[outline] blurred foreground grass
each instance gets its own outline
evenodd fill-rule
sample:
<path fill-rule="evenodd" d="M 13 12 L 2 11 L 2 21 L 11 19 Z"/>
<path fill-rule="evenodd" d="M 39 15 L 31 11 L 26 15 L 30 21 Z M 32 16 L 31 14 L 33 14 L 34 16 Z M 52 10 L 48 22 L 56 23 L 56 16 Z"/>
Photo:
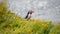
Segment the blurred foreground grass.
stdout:
<path fill-rule="evenodd" d="M 54 24 L 53 25 L 51 21 L 47 21 L 36 19 L 28 20 L 27 22 L 27 20 L 20 17 L 8 10 L 6 6 L 6 3 L 2 2 L 0 2 L 0 34 L 60 34 L 60 23 Z"/>

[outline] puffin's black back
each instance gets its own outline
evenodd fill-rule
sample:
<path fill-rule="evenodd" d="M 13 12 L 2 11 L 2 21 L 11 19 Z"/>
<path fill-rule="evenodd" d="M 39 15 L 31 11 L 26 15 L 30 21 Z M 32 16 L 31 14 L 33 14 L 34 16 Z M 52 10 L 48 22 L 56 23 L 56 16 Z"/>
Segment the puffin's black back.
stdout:
<path fill-rule="evenodd" d="M 29 12 L 28 12 L 25 18 L 26 20 L 28 18 Z"/>

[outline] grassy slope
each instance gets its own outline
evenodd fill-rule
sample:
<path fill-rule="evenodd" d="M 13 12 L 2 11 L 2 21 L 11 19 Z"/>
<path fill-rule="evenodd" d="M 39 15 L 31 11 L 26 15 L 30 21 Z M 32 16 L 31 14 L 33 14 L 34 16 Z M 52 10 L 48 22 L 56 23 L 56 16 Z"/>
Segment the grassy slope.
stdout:
<path fill-rule="evenodd" d="M 27 21 L 27 20 L 17 16 L 17 15 L 14 14 L 9 12 L 4 13 L 1 17 L 0 15 L 0 33 L 4 33 L 13 34 L 21 33 L 21 34 L 25 33 L 24 34 L 36 33 L 42 33 L 40 34 L 45 33 L 44 31 L 46 27 L 46 30 L 50 24 L 51 26 L 51 22 L 45 23 L 47 22 L 37 20 L 33 20 L 29 21 L 31 20 Z M 1 14 L 1 13 L 0 12 L 0 14 Z M 39 32 L 39 31 L 40 31 L 41 32 Z"/>
<path fill-rule="evenodd" d="M 1 13 L 0 14 L 1 15 L 0 18 L 0 33 L 3 34 L 54 34 L 52 33 L 56 34 L 54 33 L 58 34 L 56 33 L 60 34 L 60 28 L 59 27 L 60 23 L 57 27 L 57 25 L 53 25 L 51 21 L 38 20 L 30 20 L 32 21 L 28 20 L 27 22 L 27 20 L 22 18 L 18 16 L 13 13 L 6 11 L 8 12 L 5 12 L 2 16 Z M 2 13 L 3 13 L 3 12 L 2 11 Z M 58 31 L 55 31 L 56 30 Z"/>

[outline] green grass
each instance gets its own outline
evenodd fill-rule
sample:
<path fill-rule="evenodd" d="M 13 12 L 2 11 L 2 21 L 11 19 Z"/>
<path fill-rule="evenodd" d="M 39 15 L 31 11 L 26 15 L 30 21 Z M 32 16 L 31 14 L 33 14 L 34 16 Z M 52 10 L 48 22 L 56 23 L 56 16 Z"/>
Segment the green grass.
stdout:
<path fill-rule="evenodd" d="M 10 12 L 10 14 L 7 10 L 7 13 L 2 15 L 1 17 L 0 15 L 0 34 L 60 34 L 60 26 L 59 28 L 60 24 L 58 26 L 57 24 L 55 25 L 51 23 L 53 22 L 49 21 L 40 20 L 38 19 L 39 20 L 33 19 L 35 20 L 30 20 L 26 21 L 28 20 L 22 18 L 18 16 L 13 13 Z M 1 14 L 1 13 L 0 12 L 0 14 Z"/>

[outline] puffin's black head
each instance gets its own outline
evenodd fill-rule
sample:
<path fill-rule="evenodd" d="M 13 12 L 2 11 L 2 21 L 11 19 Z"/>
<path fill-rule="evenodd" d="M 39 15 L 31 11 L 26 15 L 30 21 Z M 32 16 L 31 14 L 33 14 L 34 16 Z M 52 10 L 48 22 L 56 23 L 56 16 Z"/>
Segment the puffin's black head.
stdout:
<path fill-rule="evenodd" d="M 31 14 L 35 12 L 31 10 L 30 10 L 28 11 L 30 15 Z"/>

